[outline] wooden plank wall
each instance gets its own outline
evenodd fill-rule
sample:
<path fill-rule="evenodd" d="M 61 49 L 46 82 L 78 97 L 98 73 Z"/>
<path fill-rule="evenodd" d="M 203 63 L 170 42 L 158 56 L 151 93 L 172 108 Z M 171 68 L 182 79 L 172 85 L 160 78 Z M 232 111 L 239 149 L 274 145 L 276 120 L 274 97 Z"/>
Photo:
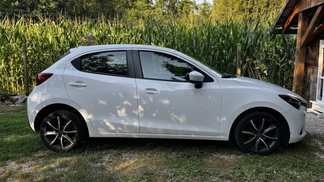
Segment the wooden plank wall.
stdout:
<path fill-rule="evenodd" d="M 319 48 L 319 44 L 320 40 L 318 39 L 317 39 L 307 46 L 306 53 L 305 69 L 306 71 L 306 81 L 303 91 L 304 89 L 304 97 L 308 103 L 308 107 L 311 107 L 311 103 L 309 102 L 310 100 L 315 101 L 316 99 L 317 80 L 318 68 Z"/>

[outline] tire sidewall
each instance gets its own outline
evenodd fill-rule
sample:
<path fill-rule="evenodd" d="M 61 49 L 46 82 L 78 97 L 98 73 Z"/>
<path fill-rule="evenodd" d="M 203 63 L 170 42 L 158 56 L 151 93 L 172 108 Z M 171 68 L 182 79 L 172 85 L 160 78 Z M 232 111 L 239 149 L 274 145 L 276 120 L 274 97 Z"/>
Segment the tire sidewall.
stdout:
<path fill-rule="evenodd" d="M 44 118 L 40 126 L 40 135 L 42 140 L 45 145 L 45 146 L 54 151 L 60 152 L 64 152 L 69 151 L 76 148 L 82 143 L 84 139 L 83 138 L 84 130 L 81 124 L 79 123 L 82 121 L 78 116 L 73 113 L 69 111 L 62 110 L 58 110 L 52 112 Z M 63 119 L 68 121 L 71 120 L 74 127 L 76 128 L 77 132 L 75 137 L 76 139 L 74 144 L 69 147 L 65 149 L 60 148 L 60 149 L 57 148 L 50 145 L 50 144 L 45 137 L 44 133 L 45 133 L 46 128 L 47 124 L 47 121 L 50 121 L 57 118 L 57 116 L 58 116 Z"/>
<path fill-rule="evenodd" d="M 261 155 L 268 155 L 270 154 L 280 146 L 282 139 L 283 134 L 282 133 L 282 127 L 279 121 L 272 115 L 268 113 L 264 112 L 254 112 L 256 113 L 252 113 L 248 114 L 241 119 L 240 120 L 235 128 L 234 133 L 234 137 L 236 142 L 238 146 L 243 152 L 256 154 Z M 252 150 L 244 144 L 242 131 L 247 125 L 250 121 L 250 120 L 257 119 L 261 119 L 259 118 L 264 118 L 268 121 L 270 121 L 274 126 L 275 124 L 278 136 L 277 137 L 278 139 L 274 144 L 269 150 L 260 152 L 256 152 Z"/>

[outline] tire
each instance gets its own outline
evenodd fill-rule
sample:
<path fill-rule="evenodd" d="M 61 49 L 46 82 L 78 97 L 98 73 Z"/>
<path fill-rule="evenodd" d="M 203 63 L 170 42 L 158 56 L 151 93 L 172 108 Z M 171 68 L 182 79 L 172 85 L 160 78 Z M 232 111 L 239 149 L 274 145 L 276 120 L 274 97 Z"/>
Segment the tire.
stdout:
<path fill-rule="evenodd" d="M 241 119 L 240 120 L 235 128 L 234 133 L 234 138 L 238 146 L 243 152 L 256 154 L 261 155 L 268 155 L 270 154 L 279 147 L 282 141 L 282 128 L 279 122 L 275 117 L 268 113 L 264 112 L 256 112 L 248 114 Z"/>
<path fill-rule="evenodd" d="M 84 125 L 82 125 L 83 119 L 78 116 L 72 112 L 63 110 L 58 110 L 51 113 L 43 119 L 40 128 L 40 132 L 41 138 L 44 144 L 50 149 L 54 151 L 60 152 L 64 152 L 69 151 L 76 148 L 82 144 L 86 137 L 86 133 Z"/>

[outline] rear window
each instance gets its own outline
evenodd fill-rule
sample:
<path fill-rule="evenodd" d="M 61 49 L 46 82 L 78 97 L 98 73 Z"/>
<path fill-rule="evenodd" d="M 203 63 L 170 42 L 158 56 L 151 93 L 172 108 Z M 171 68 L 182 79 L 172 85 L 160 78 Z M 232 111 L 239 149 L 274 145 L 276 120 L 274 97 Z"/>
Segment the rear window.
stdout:
<path fill-rule="evenodd" d="M 116 51 L 114 52 L 101 52 L 84 55 L 76 59 L 71 62 L 73 66 L 77 69 L 81 71 L 93 73 L 104 74 L 111 74 L 116 75 L 127 76 L 128 75 L 127 64 L 127 55 L 126 51 Z"/>

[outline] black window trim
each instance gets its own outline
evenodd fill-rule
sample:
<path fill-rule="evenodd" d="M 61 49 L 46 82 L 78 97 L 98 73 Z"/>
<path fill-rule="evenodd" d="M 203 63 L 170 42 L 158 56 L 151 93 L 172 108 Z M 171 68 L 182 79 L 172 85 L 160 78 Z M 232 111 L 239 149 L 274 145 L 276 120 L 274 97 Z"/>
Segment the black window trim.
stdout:
<path fill-rule="evenodd" d="M 64 53 L 64 55 L 59 59 L 61 59 L 70 54 L 71 52 L 69 49 L 68 51 Z"/>
<path fill-rule="evenodd" d="M 150 80 L 161 81 L 165 81 L 181 83 L 188 83 L 190 82 L 185 82 L 174 80 L 157 79 L 153 78 L 144 78 L 142 71 L 142 67 L 141 65 L 139 53 L 142 52 L 157 52 L 162 54 L 166 54 L 167 55 L 172 56 L 183 61 L 197 69 L 201 73 L 205 76 L 207 76 L 213 81 L 205 81 L 202 83 L 211 83 L 215 81 L 213 78 L 196 66 L 187 61 L 182 58 L 175 55 L 169 53 L 163 52 L 156 50 L 133 50 L 133 56 L 135 71 L 135 78 L 147 79 Z"/>
<path fill-rule="evenodd" d="M 129 50 L 120 49 L 116 50 L 102 50 L 84 54 L 80 55 L 72 60 L 71 63 L 77 70 L 81 72 L 95 74 L 111 76 L 124 77 L 135 78 L 135 72 L 134 67 L 132 50 Z M 102 52 L 126 52 L 126 57 L 127 71 L 127 75 L 115 74 L 111 73 L 95 72 L 91 71 L 81 70 L 81 57 L 86 55 L 100 53 Z"/>

